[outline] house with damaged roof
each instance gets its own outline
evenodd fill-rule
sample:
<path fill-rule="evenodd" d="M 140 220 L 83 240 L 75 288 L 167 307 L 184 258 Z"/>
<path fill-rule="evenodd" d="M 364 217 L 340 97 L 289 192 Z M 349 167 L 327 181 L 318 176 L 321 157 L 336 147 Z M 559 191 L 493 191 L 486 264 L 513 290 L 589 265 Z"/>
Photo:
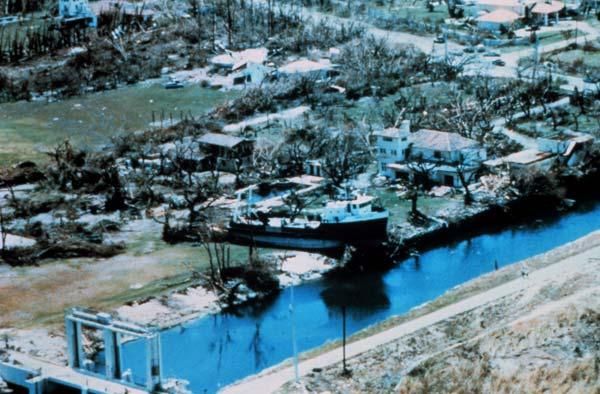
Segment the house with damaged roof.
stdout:
<path fill-rule="evenodd" d="M 486 159 L 486 151 L 477 141 L 461 136 L 456 133 L 424 129 L 414 132 L 410 132 L 410 125 L 406 120 L 400 128 L 390 128 L 374 133 L 379 173 L 392 180 L 403 179 L 420 182 L 417 178 L 423 176 L 422 168 L 427 168 L 428 177 L 431 182 L 448 186 L 461 187 L 460 172 L 467 182 L 473 181 L 474 176 Z"/>
<path fill-rule="evenodd" d="M 231 172 L 235 172 L 241 168 L 251 165 L 254 146 L 254 141 L 249 139 L 229 135 L 220 133 L 206 133 L 198 139 L 198 143 L 206 155 L 210 157 L 216 169 Z"/>

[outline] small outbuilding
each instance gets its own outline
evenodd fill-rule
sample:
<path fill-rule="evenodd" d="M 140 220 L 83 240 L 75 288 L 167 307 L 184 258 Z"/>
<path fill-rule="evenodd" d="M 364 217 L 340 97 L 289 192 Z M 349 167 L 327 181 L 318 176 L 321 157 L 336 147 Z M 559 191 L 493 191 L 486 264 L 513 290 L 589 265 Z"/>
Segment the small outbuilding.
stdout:
<path fill-rule="evenodd" d="M 246 167 L 250 165 L 254 147 L 254 141 L 247 139 L 220 133 L 205 133 L 198 141 L 202 150 L 212 158 L 216 169 L 232 172 L 235 172 L 241 168 Z"/>

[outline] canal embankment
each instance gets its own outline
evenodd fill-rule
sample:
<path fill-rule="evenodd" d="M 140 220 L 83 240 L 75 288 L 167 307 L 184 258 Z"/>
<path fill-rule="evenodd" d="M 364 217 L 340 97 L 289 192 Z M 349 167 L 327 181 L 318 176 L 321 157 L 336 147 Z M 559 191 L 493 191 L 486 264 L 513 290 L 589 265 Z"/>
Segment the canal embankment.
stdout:
<path fill-rule="evenodd" d="M 493 387 L 493 378 L 477 373 L 479 367 L 491 367 L 496 380 L 506 379 L 510 368 L 499 360 L 505 352 L 513 362 L 524 367 L 522 371 L 514 371 L 519 388 L 535 387 L 530 380 L 539 366 L 540 354 L 559 352 L 566 353 L 561 361 L 543 362 L 551 369 L 579 370 L 581 375 L 573 374 L 567 380 L 564 372 L 550 377 L 548 383 L 571 387 L 593 387 L 594 372 L 588 368 L 598 350 L 592 341 L 576 336 L 597 328 L 598 303 L 588 301 L 600 294 L 600 232 L 595 232 L 576 241 L 485 275 L 450 290 L 435 300 L 412 310 L 405 315 L 393 318 L 362 331 L 349 338 L 346 350 L 348 374 L 343 374 L 341 342 L 337 341 L 303 355 L 299 368 L 301 380 L 294 383 L 294 369 L 289 361 L 224 389 L 225 393 L 250 392 L 259 386 L 262 393 L 278 391 L 288 393 L 310 390 L 337 392 L 358 392 L 403 389 L 409 392 L 428 378 L 431 385 L 448 388 L 453 384 L 441 381 L 445 377 L 462 377 L 474 387 Z M 479 356 L 478 362 L 468 358 L 456 359 L 457 354 L 466 352 Z M 474 377 L 465 376 L 469 362 L 477 366 Z M 529 345 L 522 344 L 523 335 Z"/>

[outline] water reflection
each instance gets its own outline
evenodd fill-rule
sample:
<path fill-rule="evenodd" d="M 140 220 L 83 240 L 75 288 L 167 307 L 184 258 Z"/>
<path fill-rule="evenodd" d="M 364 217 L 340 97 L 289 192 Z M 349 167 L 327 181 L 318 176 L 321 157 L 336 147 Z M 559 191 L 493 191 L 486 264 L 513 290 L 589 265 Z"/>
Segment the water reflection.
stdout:
<path fill-rule="evenodd" d="M 383 273 L 376 273 L 372 274 L 365 274 L 348 278 L 341 278 L 331 279 L 326 281 L 326 288 L 319 294 L 332 315 L 341 313 L 341 308 L 346 307 L 349 315 L 356 319 L 363 319 L 378 312 L 389 308 L 390 302 L 385 284 L 382 277 Z"/>

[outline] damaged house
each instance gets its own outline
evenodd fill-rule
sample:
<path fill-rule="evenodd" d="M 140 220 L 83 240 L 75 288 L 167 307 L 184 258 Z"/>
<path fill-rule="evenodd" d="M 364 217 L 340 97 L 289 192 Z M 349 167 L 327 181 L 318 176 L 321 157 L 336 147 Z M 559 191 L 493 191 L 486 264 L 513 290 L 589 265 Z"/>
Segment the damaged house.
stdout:
<path fill-rule="evenodd" d="M 378 167 L 379 173 L 393 180 L 402 179 L 413 180 L 423 174 L 418 168 L 428 167 L 428 176 L 432 182 L 453 187 L 461 187 L 459 172 L 461 171 L 467 183 L 472 180 L 486 158 L 486 151 L 477 141 L 463 137 L 455 133 L 424 129 L 411 133 L 409 121 L 405 121 L 400 128 L 390 128 L 375 133 Z"/>
<path fill-rule="evenodd" d="M 201 149 L 206 155 L 210 157 L 215 169 L 230 172 L 236 172 L 240 169 L 251 165 L 254 146 L 254 141 L 252 140 L 219 133 L 206 133 L 197 140 Z"/>
<path fill-rule="evenodd" d="M 575 167 L 579 165 L 584 161 L 593 145 L 594 141 L 594 137 L 588 134 L 566 131 L 566 132 L 544 137 L 537 138 L 537 148 L 528 149 L 511 154 L 507 156 L 495 159 L 489 160 L 484 163 L 490 170 L 495 171 L 506 169 L 514 175 L 522 172 L 534 170 L 545 171 L 549 171 L 553 164 L 558 160 L 569 167 Z"/>

